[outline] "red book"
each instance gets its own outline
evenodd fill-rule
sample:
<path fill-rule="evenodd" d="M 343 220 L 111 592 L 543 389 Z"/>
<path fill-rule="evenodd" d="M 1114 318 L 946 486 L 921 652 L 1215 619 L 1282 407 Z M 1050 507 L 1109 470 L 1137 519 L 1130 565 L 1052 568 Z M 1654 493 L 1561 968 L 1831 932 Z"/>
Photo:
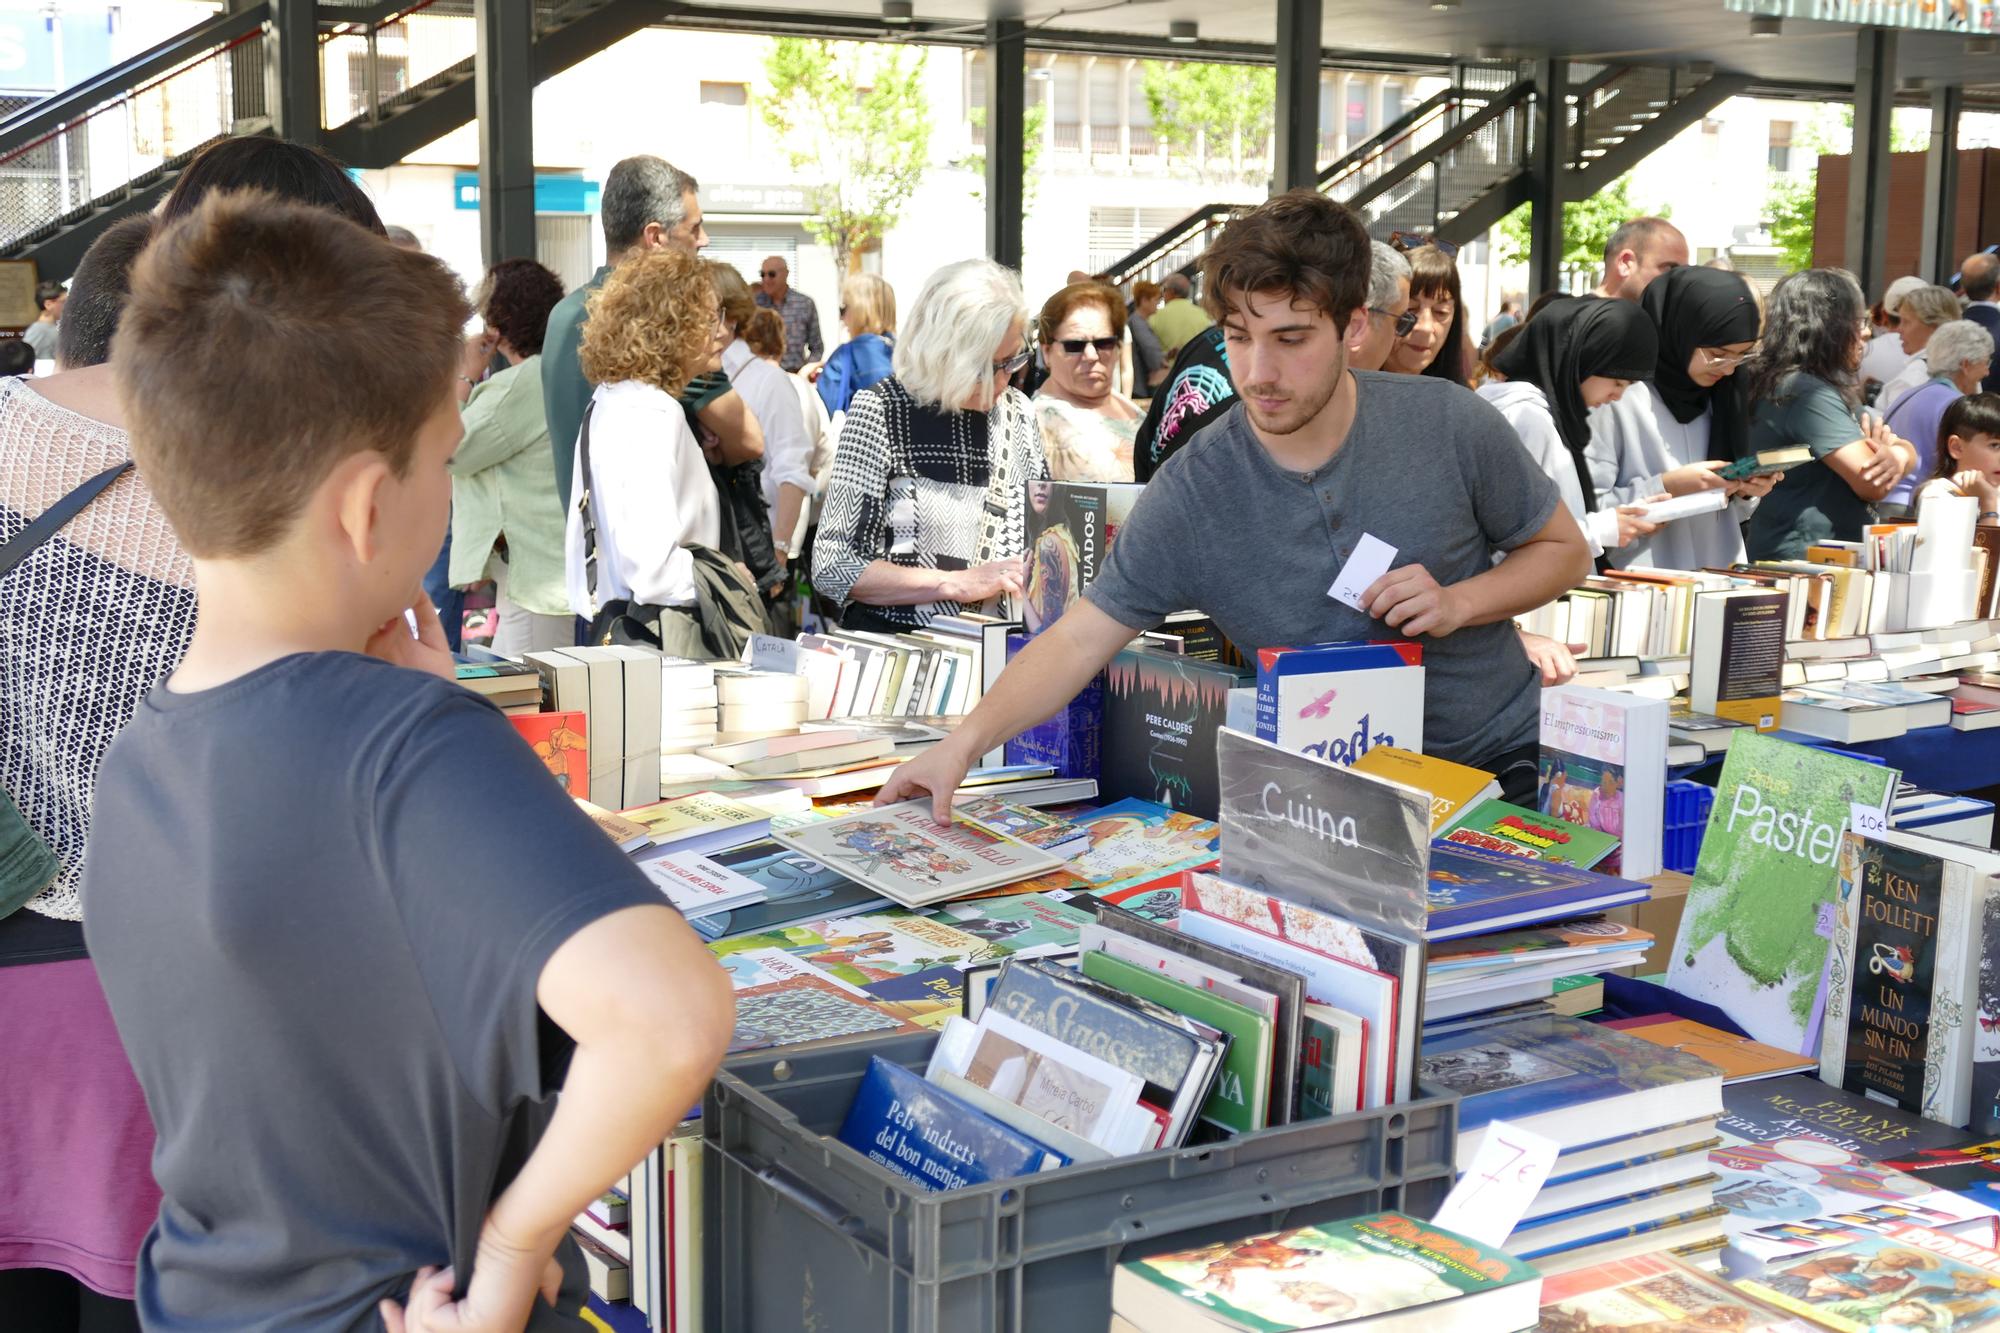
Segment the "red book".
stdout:
<path fill-rule="evenodd" d="M 526 740 L 566 794 L 574 798 L 589 799 L 589 773 L 586 714 L 580 711 L 509 715 L 508 720 Z"/>

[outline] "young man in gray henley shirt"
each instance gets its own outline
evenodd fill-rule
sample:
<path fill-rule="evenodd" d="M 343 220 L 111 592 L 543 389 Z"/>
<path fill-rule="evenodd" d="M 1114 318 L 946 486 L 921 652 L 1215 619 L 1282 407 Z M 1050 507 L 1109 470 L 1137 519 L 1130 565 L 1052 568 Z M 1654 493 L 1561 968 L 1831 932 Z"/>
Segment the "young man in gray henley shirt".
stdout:
<path fill-rule="evenodd" d="M 1345 342 L 1365 313 L 1371 251 L 1366 231 L 1351 210 L 1318 192 L 1297 190 L 1271 200 L 1231 223 L 1203 260 L 1205 301 L 1224 331 L 1239 403 L 1169 459 L 1148 485 L 1082 600 L 1023 651 L 949 739 L 896 771 L 877 799 L 881 804 L 929 793 L 940 820 L 975 757 L 1058 712 L 1138 634 L 1180 609 L 1205 611 L 1240 649 L 1402 637 L 1423 641 L 1426 752 L 1496 773 L 1510 800 L 1534 790 L 1541 676 L 1522 650 L 1511 617 L 1551 601 L 1591 572 L 1588 546 L 1556 490 L 1497 411 L 1471 392 L 1439 378 L 1350 371 Z M 1337 576 L 1365 534 L 1396 548 L 1390 569 L 1362 591 L 1360 610 L 1329 595 Z"/>

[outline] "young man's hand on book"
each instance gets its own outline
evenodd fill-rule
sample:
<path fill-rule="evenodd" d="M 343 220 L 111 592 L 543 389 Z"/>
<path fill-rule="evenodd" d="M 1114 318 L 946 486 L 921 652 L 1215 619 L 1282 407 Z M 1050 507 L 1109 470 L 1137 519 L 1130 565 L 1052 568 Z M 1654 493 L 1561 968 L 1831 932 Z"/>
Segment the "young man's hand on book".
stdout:
<path fill-rule="evenodd" d="M 971 765 L 971 756 L 962 754 L 952 738 L 948 739 L 896 768 L 881 788 L 873 803 L 878 806 L 894 804 L 927 795 L 931 798 L 933 818 L 939 824 L 951 824 L 953 796 L 962 784 Z"/>

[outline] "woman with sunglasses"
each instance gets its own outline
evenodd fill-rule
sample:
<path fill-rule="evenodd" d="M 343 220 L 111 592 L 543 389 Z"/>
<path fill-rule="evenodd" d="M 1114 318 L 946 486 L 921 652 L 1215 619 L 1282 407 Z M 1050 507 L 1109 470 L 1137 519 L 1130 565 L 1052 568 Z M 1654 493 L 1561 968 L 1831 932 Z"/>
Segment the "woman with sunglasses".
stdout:
<path fill-rule="evenodd" d="M 1417 316 L 1408 333 L 1399 339 L 1383 368 L 1389 372 L 1443 378 L 1468 387 L 1471 362 L 1459 273 L 1455 261 L 1457 245 L 1401 231 L 1392 234 L 1391 245 L 1405 254 L 1412 268 L 1409 311 Z"/>
<path fill-rule="evenodd" d="M 1735 372 L 1755 348 L 1762 316 L 1748 281 L 1737 273 L 1687 266 L 1671 269 L 1647 286 L 1639 304 L 1658 329 L 1659 355 L 1651 376 L 1593 415 L 1589 459 L 1601 506 L 1627 505 L 1662 491 L 1675 497 L 1724 489 L 1732 502 L 1720 510 L 1687 516 L 1606 554 L 1615 566 L 1684 569 L 1728 566 L 1745 558 L 1742 526 L 1782 474 L 1769 474 L 1736 482 L 1724 481 L 1716 472 L 1744 453 L 1748 421 Z"/>
<path fill-rule="evenodd" d="M 894 374 L 855 395 L 840 434 L 815 545 L 813 580 L 816 589 L 842 609 L 841 625 L 848 628 L 900 633 L 1021 589 L 1025 482 L 1048 478 L 1048 469 L 1033 408 L 1008 381 L 1029 360 L 1028 313 L 1017 274 L 988 260 L 967 260 L 941 268 L 924 283 L 894 351 Z"/>
<path fill-rule="evenodd" d="M 1083 482 L 1131 482 L 1133 478 L 1133 444 L 1143 413 L 1133 402 L 1113 390 L 1112 380 L 1125 330 L 1126 312 L 1116 290 L 1103 284 L 1083 281 L 1061 288 L 1043 307 L 1036 324 L 1037 339 L 1049 374 L 1033 400 L 1052 479 Z"/>

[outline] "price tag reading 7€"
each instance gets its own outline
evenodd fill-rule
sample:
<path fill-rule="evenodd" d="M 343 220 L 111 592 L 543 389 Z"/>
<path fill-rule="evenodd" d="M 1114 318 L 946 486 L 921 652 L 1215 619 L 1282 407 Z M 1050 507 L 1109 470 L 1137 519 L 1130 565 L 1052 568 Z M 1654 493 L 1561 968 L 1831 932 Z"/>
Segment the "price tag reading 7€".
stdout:
<path fill-rule="evenodd" d="M 1434 1224 L 1494 1248 L 1501 1248 L 1539 1192 L 1557 1157 L 1560 1145 L 1548 1138 L 1498 1120 L 1489 1124 L 1480 1149 L 1434 1217 Z"/>

